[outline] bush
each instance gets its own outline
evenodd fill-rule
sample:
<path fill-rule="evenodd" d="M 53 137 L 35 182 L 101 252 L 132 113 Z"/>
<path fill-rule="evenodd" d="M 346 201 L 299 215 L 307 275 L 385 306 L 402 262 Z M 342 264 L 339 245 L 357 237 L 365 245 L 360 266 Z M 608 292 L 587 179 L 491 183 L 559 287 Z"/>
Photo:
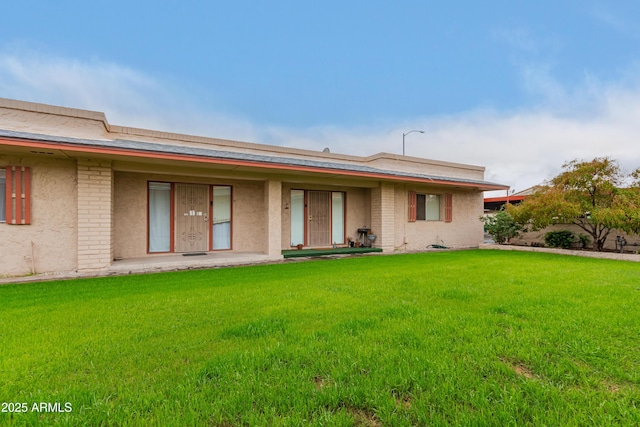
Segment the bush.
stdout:
<path fill-rule="evenodd" d="M 511 215 L 505 211 L 500 211 L 492 216 L 490 215 L 479 218 L 484 224 L 485 231 L 492 236 L 495 242 L 499 244 L 508 243 L 511 238 L 518 236 L 519 232 L 522 228 L 519 224 L 516 223 Z"/>
<path fill-rule="evenodd" d="M 590 237 L 587 235 L 583 234 L 579 234 L 578 236 L 581 246 L 583 249 L 590 245 Z"/>
<path fill-rule="evenodd" d="M 545 234 L 545 241 L 546 245 L 552 248 L 560 248 L 567 249 L 571 248 L 575 240 L 575 236 L 571 231 L 565 230 L 561 230 L 559 231 L 552 231 Z"/>

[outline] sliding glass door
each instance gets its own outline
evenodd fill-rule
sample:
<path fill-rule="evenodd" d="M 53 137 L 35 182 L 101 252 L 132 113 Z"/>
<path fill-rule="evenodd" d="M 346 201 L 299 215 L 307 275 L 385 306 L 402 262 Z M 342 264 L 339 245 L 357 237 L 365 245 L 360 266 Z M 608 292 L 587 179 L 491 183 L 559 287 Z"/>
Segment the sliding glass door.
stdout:
<path fill-rule="evenodd" d="M 192 252 L 202 252 L 212 250 L 227 250 L 232 248 L 232 190 L 230 186 L 212 186 L 204 184 L 193 184 L 148 182 L 148 253 L 177 252 L 187 253 Z"/>
<path fill-rule="evenodd" d="M 345 193 L 341 192 L 319 191 L 291 190 L 291 198 L 290 203 L 291 215 L 290 219 L 291 225 L 291 246 L 302 244 L 308 246 L 329 246 L 333 244 L 344 244 L 345 240 Z"/>

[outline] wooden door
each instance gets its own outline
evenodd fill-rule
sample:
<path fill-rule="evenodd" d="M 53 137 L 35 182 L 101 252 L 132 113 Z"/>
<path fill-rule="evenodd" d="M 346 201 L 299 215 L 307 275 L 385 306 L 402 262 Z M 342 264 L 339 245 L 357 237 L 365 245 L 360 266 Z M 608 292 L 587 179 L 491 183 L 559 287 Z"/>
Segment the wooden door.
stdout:
<path fill-rule="evenodd" d="M 176 199 L 175 204 L 176 208 L 175 217 L 175 252 L 201 252 L 209 250 L 209 188 L 207 185 L 175 184 Z"/>
<path fill-rule="evenodd" d="M 326 246 L 331 245 L 331 202 L 330 204 L 331 193 L 324 191 L 308 191 L 308 219 L 307 223 L 308 233 L 308 246 Z"/>

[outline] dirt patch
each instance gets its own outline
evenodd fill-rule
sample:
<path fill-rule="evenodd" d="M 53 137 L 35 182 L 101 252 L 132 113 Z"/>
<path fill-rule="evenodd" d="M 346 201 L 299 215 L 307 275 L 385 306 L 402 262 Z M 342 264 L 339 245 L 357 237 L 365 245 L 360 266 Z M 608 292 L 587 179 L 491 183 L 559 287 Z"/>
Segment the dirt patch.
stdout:
<path fill-rule="evenodd" d="M 617 394 L 624 391 L 628 391 L 631 386 L 627 384 L 622 384 L 616 383 L 606 380 L 605 379 L 602 383 L 608 392 L 613 394 Z"/>
<path fill-rule="evenodd" d="M 510 369 L 520 376 L 529 379 L 535 379 L 536 377 L 533 371 L 521 362 L 514 362 L 507 359 L 501 358 L 501 361 L 507 365 Z"/>
<path fill-rule="evenodd" d="M 395 401 L 397 407 L 405 409 L 409 409 L 412 405 L 413 399 L 411 396 L 403 396 L 400 398 L 396 397 Z"/>
<path fill-rule="evenodd" d="M 409 409 L 411 406 L 414 399 L 410 394 L 403 394 L 394 389 L 391 393 L 395 401 L 396 405 L 396 407 L 405 409 Z"/>
<path fill-rule="evenodd" d="M 316 389 L 320 390 L 329 387 L 333 384 L 333 381 L 329 378 L 327 378 L 323 376 L 316 376 L 312 379 L 316 387 Z"/>
<path fill-rule="evenodd" d="M 531 379 L 535 377 L 535 376 L 531 370 L 525 366 L 520 364 L 513 366 L 513 370 L 519 375 L 524 377 L 528 379 Z"/>
<path fill-rule="evenodd" d="M 355 425 L 365 427 L 382 427 L 383 425 L 372 410 L 368 410 L 352 408 L 347 408 L 347 411 L 353 416 Z"/>

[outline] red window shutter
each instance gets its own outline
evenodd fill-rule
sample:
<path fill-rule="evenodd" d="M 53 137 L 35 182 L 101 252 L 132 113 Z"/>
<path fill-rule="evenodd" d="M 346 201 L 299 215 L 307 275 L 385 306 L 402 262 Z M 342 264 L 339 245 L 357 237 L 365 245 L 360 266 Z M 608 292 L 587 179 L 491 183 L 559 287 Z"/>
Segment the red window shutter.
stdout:
<path fill-rule="evenodd" d="M 416 192 L 412 191 L 408 191 L 408 221 L 411 222 L 415 222 L 416 220 L 416 214 L 417 196 Z"/>
<path fill-rule="evenodd" d="M 5 219 L 7 224 L 11 224 L 11 219 L 13 216 L 13 211 L 12 207 L 13 203 L 13 184 L 12 186 L 13 178 L 12 166 L 8 166 L 4 169 L 6 169 L 5 182 Z"/>
<path fill-rule="evenodd" d="M 24 167 L 6 166 L 6 223 L 15 225 L 30 224 L 31 207 L 30 204 L 30 195 L 31 179 L 29 167 Z"/>
<path fill-rule="evenodd" d="M 452 222 L 452 194 L 445 194 L 445 222 Z"/>

